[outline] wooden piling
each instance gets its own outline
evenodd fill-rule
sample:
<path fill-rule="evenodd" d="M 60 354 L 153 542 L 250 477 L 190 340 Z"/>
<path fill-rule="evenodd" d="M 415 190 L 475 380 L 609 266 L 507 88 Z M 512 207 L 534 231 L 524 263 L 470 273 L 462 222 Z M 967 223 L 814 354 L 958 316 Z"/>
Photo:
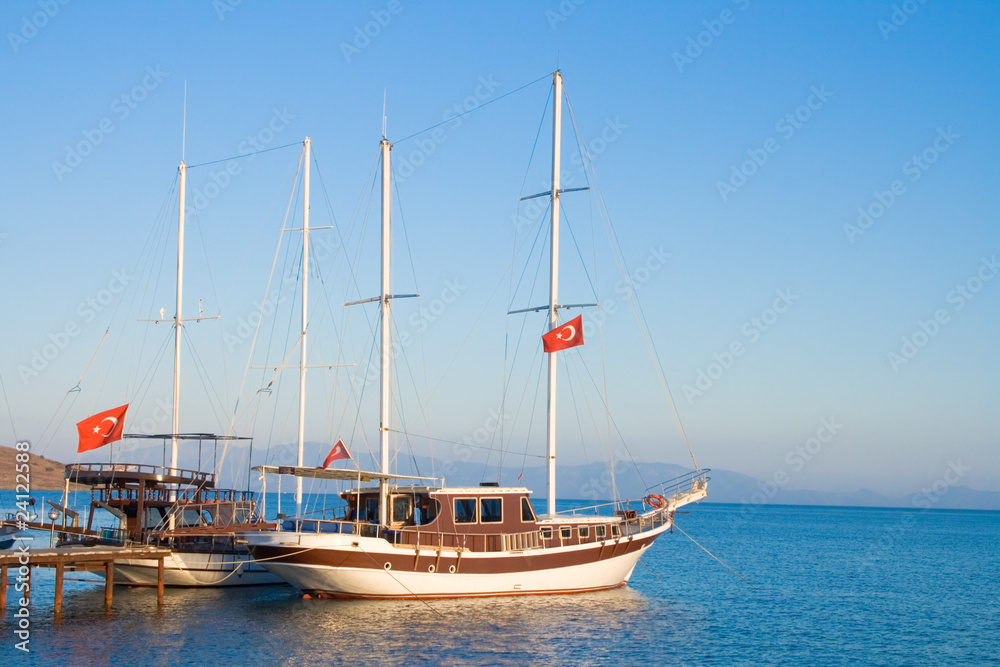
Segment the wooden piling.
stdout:
<path fill-rule="evenodd" d="M 7 565 L 5 564 L 0 565 L 0 616 L 5 615 L 7 591 Z"/>
<path fill-rule="evenodd" d="M 158 607 L 162 607 L 164 599 L 164 573 L 165 569 L 164 558 L 160 557 L 158 560 L 157 585 L 157 599 Z"/>
<path fill-rule="evenodd" d="M 54 613 L 56 617 L 60 617 L 62 610 L 64 575 L 65 567 L 65 563 L 57 563 L 56 568 L 54 602 Z"/>
<path fill-rule="evenodd" d="M 110 561 L 105 562 L 105 608 L 110 611 L 112 608 L 112 603 L 114 579 L 114 562 L 109 560 Z"/>

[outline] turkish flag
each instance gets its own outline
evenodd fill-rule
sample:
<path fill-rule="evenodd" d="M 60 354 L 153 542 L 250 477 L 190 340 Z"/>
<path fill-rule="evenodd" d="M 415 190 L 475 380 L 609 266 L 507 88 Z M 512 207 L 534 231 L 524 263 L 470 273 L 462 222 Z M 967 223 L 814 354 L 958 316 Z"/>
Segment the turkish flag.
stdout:
<path fill-rule="evenodd" d="M 325 469 L 334 461 L 344 459 L 352 459 L 352 458 L 341 438 L 337 442 L 333 447 L 327 456 L 321 468 Z"/>
<path fill-rule="evenodd" d="M 102 412 L 77 423 L 77 427 L 79 436 L 78 453 L 92 450 L 121 439 L 124 431 L 125 417 L 129 403 L 116 408 Z"/>
<path fill-rule="evenodd" d="M 549 331 L 542 336 L 543 348 L 544 352 L 550 353 L 576 346 L 584 344 L 582 328 L 582 315 L 566 323 Z"/>

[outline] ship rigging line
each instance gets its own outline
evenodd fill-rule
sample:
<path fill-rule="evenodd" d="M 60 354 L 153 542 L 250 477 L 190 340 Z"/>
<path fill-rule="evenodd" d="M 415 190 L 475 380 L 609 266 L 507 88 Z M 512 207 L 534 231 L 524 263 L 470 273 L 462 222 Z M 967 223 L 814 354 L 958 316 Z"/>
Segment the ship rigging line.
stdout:
<path fill-rule="evenodd" d="M 504 452 L 505 450 L 501 448 L 495 448 L 463 442 L 449 440 L 420 434 L 412 433 L 394 429 L 387 429 L 388 431 L 410 437 L 414 437 L 428 439 L 440 443 L 446 443 L 476 448 L 492 452 Z M 545 459 L 546 457 L 542 455 L 525 454 L 525 456 L 529 456 L 534 458 Z"/>
<path fill-rule="evenodd" d="M 671 527 L 675 528 L 699 547 L 728 570 L 746 583 L 755 590 L 759 590 L 751 582 L 730 567 L 684 531 L 674 522 Z"/>
<path fill-rule="evenodd" d="M 7 408 L 8 416 L 11 426 L 13 436 L 16 443 L 18 440 L 16 433 L 16 429 L 14 423 L 12 412 L 10 408 L 9 402 L 6 390 L 2 380 L 2 375 L 0 375 L 0 389 L 2 389 L 5 404 Z"/>
<path fill-rule="evenodd" d="M 435 609 L 425 600 L 417 595 L 397 578 L 387 569 L 383 569 L 384 572 L 411 595 L 415 599 L 419 601 L 432 611 L 442 617 L 444 617 L 442 613 Z M 358 545 L 358 550 L 365 555 L 378 567 L 378 562 L 367 552 Z"/>
<path fill-rule="evenodd" d="M 632 281 L 627 270 L 620 243 L 611 221 L 607 205 L 597 179 L 589 149 L 580 139 L 586 157 L 584 162 L 585 172 L 588 166 L 593 175 L 599 211 L 605 227 L 614 260 L 624 284 L 630 288 L 628 301 L 638 324 L 640 336 L 656 371 L 657 378 L 688 451 L 696 471 L 700 471 L 664 373 L 662 363 L 649 333 L 649 328 L 636 291 L 632 286 Z M 571 105 L 568 94 L 566 94 L 567 106 L 571 120 L 578 137 L 583 137 Z"/>
<path fill-rule="evenodd" d="M 207 162 L 186 166 L 188 170 L 221 162 L 226 161 L 245 158 L 268 152 L 282 149 L 294 146 L 301 146 L 302 142 L 300 141 L 280 146 L 261 150 L 229 157 L 219 159 Z"/>
<path fill-rule="evenodd" d="M 445 120 L 393 142 L 396 145 L 424 133 L 469 114 L 504 98 L 537 83 L 550 78 L 553 74 L 549 73 L 533 81 L 519 87 L 494 99 L 479 105 L 469 110 L 451 117 Z"/>

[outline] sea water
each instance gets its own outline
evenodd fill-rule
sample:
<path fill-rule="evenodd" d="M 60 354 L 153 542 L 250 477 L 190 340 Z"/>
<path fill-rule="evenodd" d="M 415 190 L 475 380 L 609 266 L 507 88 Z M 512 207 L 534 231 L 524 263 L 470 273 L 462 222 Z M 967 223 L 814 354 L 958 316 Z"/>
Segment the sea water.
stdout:
<path fill-rule="evenodd" d="M 639 563 L 627 587 L 597 594 L 425 601 L 365 601 L 307 600 L 285 586 L 244 589 L 167 589 L 163 609 L 157 610 L 155 589 L 115 587 L 113 611 L 104 612 L 102 583 L 67 582 L 62 620 L 52 619 L 52 570 L 38 572 L 31 608 L 30 653 L 15 650 L 13 589 L 0 630 L 0 654 L 12 665 L 216 664 L 220 665 L 421 664 L 741 665 L 772 664 L 817 665 L 1000 665 L 1000 512 L 770 506 L 754 507 L 702 504 L 676 516 L 677 531 L 662 536 Z M 718 557 L 739 577 L 707 554 L 694 540 Z"/>

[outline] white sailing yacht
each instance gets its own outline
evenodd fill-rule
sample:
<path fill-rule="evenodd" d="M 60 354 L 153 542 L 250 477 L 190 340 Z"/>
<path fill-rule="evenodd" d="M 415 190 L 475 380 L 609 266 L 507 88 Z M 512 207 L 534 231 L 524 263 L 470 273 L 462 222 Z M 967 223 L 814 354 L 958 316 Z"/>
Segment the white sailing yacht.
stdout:
<path fill-rule="evenodd" d="M 675 510 L 702 499 L 707 495 L 707 472 L 700 469 L 660 486 L 630 509 L 620 502 L 613 513 L 556 512 L 556 351 L 548 356 L 548 481 L 546 514 L 537 516 L 529 500 L 529 489 L 485 484 L 478 487 L 445 487 L 442 480 L 396 475 L 389 472 L 389 314 L 392 300 L 404 295 L 389 294 L 391 231 L 390 165 L 391 143 L 381 140 L 382 194 L 381 292 L 378 297 L 381 319 L 380 471 L 263 466 L 257 470 L 302 478 L 354 480 L 357 486 L 341 494 L 347 505 L 336 519 L 289 519 L 277 530 L 244 534 L 248 550 L 260 564 L 306 594 L 316 597 L 376 598 L 424 598 L 568 593 L 609 589 L 625 585 L 640 557 L 672 524 Z M 559 190 L 562 74 L 553 75 L 555 93 L 551 192 L 551 242 L 549 303 L 537 310 L 547 311 L 553 329 L 559 324 L 558 273 Z"/>

